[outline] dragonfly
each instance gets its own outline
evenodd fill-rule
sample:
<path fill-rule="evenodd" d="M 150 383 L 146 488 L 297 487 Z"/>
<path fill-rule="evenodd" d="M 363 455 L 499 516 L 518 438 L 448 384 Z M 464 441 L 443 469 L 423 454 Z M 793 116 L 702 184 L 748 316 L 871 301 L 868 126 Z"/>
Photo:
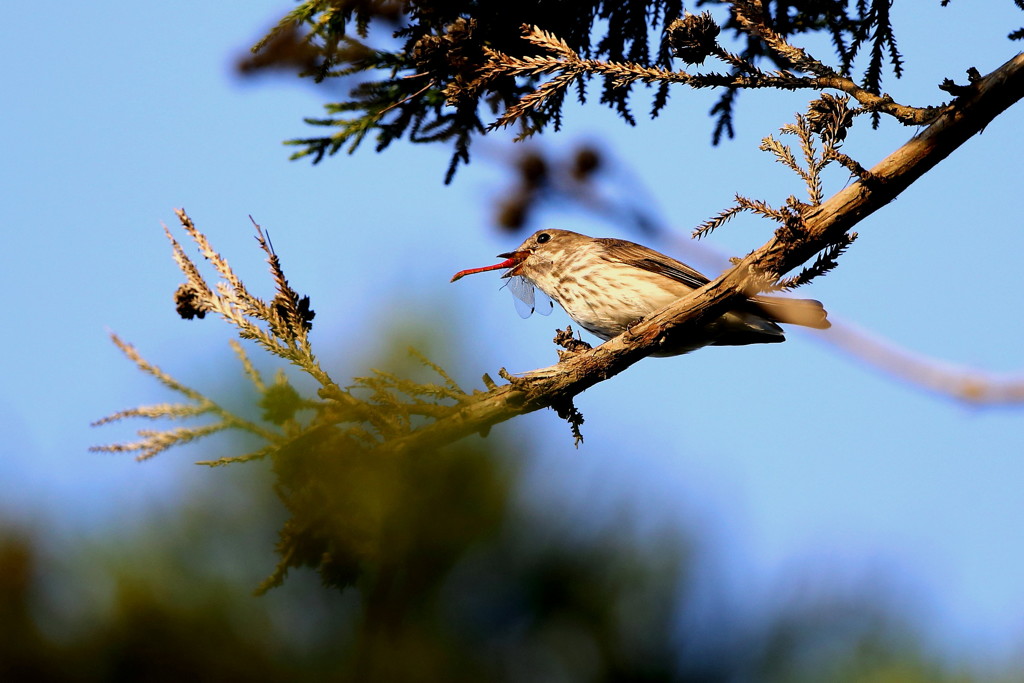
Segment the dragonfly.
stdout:
<path fill-rule="evenodd" d="M 502 276 L 508 279 L 501 289 L 507 288 L 512 293 L 515 306 L 520 317 L 527 318 L 535 311 L 543 315 L 550 315 L 553 309 L 553 301 L 542 291 L 538 291 L 531 281 L 522 276 L 510 276 L 506 275 Z M 516 263 L 514 259 L 510 258 L 500 263 L 486 267 L 470 269 L 458 272 L 452 277 L 451 283 L 467 275 L 480 272 L 514 267 Z"/>

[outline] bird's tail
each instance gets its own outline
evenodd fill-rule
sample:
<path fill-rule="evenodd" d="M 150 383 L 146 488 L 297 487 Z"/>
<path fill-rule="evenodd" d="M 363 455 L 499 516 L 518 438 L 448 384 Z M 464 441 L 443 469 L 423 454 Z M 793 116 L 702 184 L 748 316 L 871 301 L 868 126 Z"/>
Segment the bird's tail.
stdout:
<path fill-rule="evenodd" d="M 749 299 L 759 314 L 764 316 L 775 322 L 787 324 L 794 324 L 819 329 L 828 329 L 832 325 L 827 319 L 827 312 L 820 301 L 809 299 L 795 299 L 783 297 L 770 297 L 756 296 Z"/>

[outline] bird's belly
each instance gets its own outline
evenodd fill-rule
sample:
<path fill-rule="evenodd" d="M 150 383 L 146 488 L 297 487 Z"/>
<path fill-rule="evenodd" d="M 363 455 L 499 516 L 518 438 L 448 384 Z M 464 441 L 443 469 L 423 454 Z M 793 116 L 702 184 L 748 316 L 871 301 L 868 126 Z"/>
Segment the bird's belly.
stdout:
<path fill-rule="evenodd" d="M 606 340 L 621 334 L 631 324 L 676 300 L 690 290 L 677 292 L 671 291 L 644 277 L 636 277 L 629 273 L 616 277 L 617 269 L 604 268 L 604 273 L 596 277 L 577 278 L 575 282 L 560 282 L 553 296 L 575 321 L 593 334 Z"/>

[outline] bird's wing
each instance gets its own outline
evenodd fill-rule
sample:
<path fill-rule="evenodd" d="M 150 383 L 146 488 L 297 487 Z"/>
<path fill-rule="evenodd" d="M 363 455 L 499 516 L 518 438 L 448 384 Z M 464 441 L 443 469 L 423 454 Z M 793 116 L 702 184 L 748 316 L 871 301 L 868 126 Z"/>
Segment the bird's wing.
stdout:
<path fill-rule="evenodd" d="M 698 271 L 672 258 L 654 250 L 628 241 L 609 238 L 596 239 L 605 248 L 605 255 L 608 259 L 665 276 L 693 288 L 698 288 L 711 281 Z M 770 321 L 800 325 L 820 329 L 827 329 L 832 325 L 827 319 L 827 313 L 819 301 L 811 299 L 794 299 L 779 297 L 756 296 L 747 299 L 737 310 L 753 314 Z"/>
<path fill-rule="evenodd" d="M 693 288 L 698 288 L 708 283 L 709 279 L 698 271 L 668 256 L 649 248 L 629 241 L 610 238 L 603 238 L 595 240 L 604 246 L 606 255 L 609 259 L 665 276 Z"/>

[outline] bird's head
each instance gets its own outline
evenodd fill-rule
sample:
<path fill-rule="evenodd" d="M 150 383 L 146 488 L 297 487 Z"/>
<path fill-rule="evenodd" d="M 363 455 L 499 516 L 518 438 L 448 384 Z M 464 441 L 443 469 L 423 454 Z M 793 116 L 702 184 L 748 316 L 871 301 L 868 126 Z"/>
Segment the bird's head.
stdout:
<path fill-rule="evenodd" d="M 586 236 L 574 232 L 563 230 L 549 229 L 535 232 L 513 251 L 499 254 L 498 258 L 506 259 L 494 265 L 464 270 L 455 274 L 451 280 L 453 282 L 467 275 L 493 270 L 508 269 L 501 277 L 506 278 L 521 276 L 531 279 L 531 273 L 544 269 L 557 261 L 567 252 L 579 246 L 581 242 L 589 240 Z"/>

